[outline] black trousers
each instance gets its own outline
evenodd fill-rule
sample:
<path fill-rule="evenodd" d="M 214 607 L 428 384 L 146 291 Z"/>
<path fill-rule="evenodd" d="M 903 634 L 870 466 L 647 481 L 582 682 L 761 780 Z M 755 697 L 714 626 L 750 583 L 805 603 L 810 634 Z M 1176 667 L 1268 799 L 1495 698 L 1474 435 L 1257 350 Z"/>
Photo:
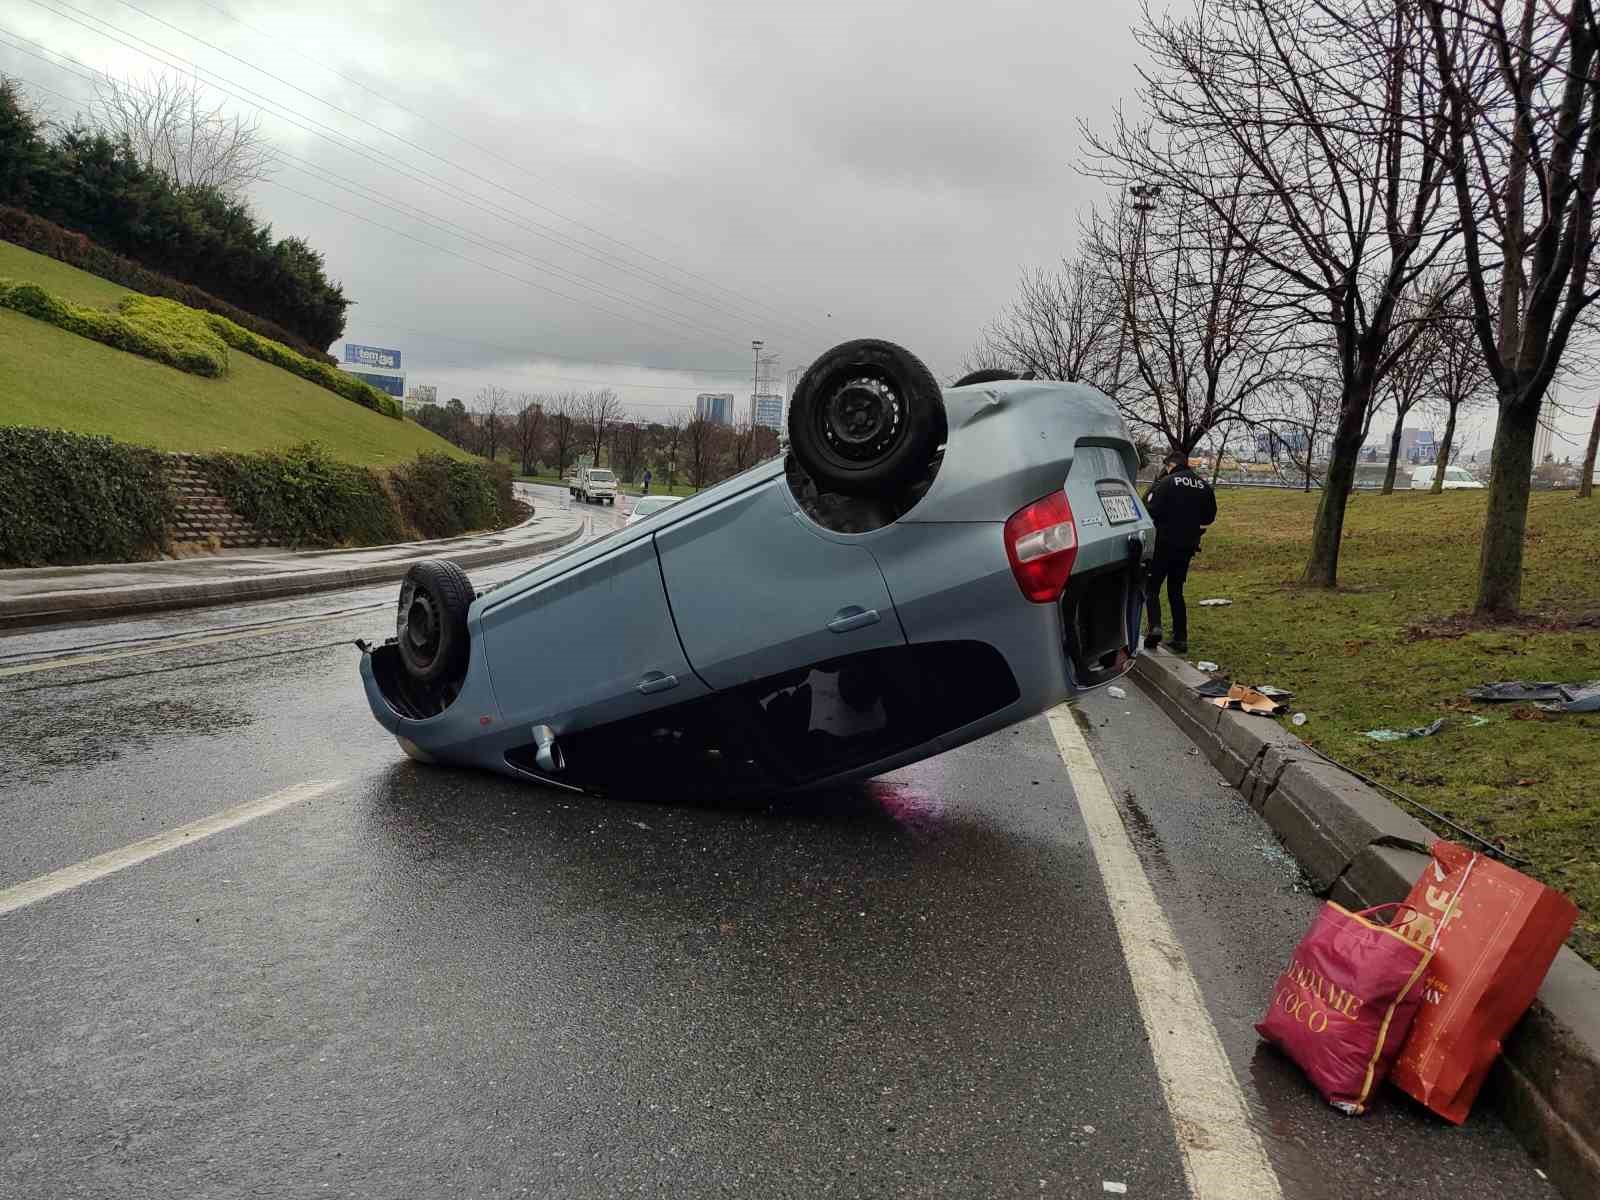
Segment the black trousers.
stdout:
<path fill-rule="evenodd" d="M 1172 624 L 1169 641 L 1187 642 L 1187 613 L 1184 592 L 1184 587 L 1190 563 L 1197 550 L 1190 548 L 1163 548 L 1158 546 L 1152 561 L 1146 589 L 1147 619 L 1149 628 L 1153 629 L 1162 625 L 1162 614 L 1160 596 L 1162 585 L 1166 584 L 1172 611 Z"/>

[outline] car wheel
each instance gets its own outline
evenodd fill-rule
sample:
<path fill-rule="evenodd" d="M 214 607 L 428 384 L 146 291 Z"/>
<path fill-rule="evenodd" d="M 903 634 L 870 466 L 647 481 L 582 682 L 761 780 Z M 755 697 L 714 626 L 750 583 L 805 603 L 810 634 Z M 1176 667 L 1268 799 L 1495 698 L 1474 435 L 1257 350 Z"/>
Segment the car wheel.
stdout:
<path fill-rule="evenodd" d="M 913 481 L 926 467 L 947 432 L 941 390 L 928 368 L 909 351 L 886 341 L 865 339 L 837 345 L 811 364 L 796 389 L 788 420 L 790 446 L 800 464 L 823 490 L 857 495 L 894 490 Z"/>
<path fill-rule="evenodd" d="M 465 676 L 469 650 L 467 614 L 475 594 L 465 573 L 455 564 L 441 560 L 427 560 L 412 565 L 404 578 L 400 592 L 397 616 L 398 649 L 408 676 L 421 683 L 456 681 Z"/>

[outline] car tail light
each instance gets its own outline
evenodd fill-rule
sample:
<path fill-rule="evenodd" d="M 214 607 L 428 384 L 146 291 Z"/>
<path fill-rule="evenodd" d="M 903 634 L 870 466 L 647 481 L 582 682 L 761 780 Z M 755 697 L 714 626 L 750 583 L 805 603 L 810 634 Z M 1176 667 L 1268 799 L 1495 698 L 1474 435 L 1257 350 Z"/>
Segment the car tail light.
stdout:
<path fill-rule="evenodd" d="M 1071 574 L 1077 553 L 1078 542 L 1072 509 L 1064 493 L 1058 490 L 1018 511 L 1005 522 L 1004 531 L 1007 553 L 1015 576 L 1025 596 L 1034 603 L 1051 603 L 1059 598 Z"/>

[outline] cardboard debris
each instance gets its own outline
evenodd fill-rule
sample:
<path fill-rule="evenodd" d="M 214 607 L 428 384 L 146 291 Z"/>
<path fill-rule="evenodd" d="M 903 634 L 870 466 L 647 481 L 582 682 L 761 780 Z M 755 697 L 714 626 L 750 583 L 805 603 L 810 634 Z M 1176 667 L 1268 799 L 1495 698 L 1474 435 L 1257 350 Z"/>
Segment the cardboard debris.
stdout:
<path fill-rule="evenodd" d="M 1238 710 L 1257 715 L 1275 715 L 1287 711 L 1287 706 L 1272 698 L 1259 689 L 1236 684 L 1230 687 L 1225 695 L 1211 698 L 1211 702 L 1221 708 Z"/>

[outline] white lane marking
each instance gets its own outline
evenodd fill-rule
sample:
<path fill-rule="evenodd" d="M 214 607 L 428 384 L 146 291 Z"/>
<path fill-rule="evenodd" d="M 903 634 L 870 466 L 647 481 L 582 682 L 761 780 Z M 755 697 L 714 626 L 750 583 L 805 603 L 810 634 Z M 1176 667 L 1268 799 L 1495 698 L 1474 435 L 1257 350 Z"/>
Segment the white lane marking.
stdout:
<path fill-rule="evenodd" d="M 1166 918 L 1139 861 L 1105 781 L 1071 710 L 1064 704 L 1046 714 L 1067 769 L 1105 887 L 1194 1200 L 1283 1200 L 1279 1181 L 1249 1120 L 1246 1104 L 1179 941 Z"/>
<path fill-rule="evenodd" d="M 339 781 L 309 781 L 220 811 L 211 815 L 0 891 L 0 916 L 71 890 L 178 848 L 324 794 L 339 786 Z"/>

